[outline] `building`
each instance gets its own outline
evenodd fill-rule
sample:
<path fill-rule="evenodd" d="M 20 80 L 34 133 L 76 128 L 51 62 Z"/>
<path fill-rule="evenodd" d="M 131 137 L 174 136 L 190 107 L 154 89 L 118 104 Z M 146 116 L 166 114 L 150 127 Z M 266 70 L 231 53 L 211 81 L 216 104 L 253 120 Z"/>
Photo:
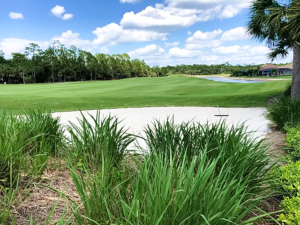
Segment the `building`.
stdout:
<path fill-rule="evenodd" d="M 292 64 L 283 65 L 285 66 L 280 66 L 278 69 L 279 75 L 292 75 L 293 69 L 293 64 L 291 63 Z"/>
<path fill-rule="evenodd" d="M 261 67 L 259 74 L 263 76 L 267 76 L 286 75 L 292 75 L 293 67 L 293 63 L 282 66 L 279 66 L 271 64 L 267 64 Z"/>

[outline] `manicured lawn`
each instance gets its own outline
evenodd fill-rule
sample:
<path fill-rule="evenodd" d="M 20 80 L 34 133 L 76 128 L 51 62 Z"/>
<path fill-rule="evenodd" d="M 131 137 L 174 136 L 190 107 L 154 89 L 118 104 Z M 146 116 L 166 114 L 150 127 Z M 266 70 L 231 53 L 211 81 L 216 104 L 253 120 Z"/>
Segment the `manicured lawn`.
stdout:
<path fill-rule="evenodd" d="M 0 85 L 0 109 L 4 109 L 17 111 L 25 107 L 35 108 L 40 107 L 54 111 L 67 111 L 97 109 L 140 107 L 177 106 L 214 106 L 218 105 L 221 107 L 263 107 L 267 99 L 283 91 L 290 81 L 273 81 L 262 83 L 246 84 L 224 83 L 216 82 L 198 78 L 178 76 L 170 76 L 172 77 L 154 78 L 142 78 L 108 81 L 80 82 L 69 83 L 10 85 Z"/>

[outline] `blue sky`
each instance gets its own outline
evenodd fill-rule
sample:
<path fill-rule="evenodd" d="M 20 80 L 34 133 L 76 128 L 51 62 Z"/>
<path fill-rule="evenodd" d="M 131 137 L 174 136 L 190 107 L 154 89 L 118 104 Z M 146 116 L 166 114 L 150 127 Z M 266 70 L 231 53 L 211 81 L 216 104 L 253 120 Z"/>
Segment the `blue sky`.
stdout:
<path fill-rule="evenodd" d="M 148 64 L 161 66 L 183 64 L 218 64 L 226 62 L 233 64 L 241 64 L 264 63 L 270 62 L 265 55 L 270 51 L 264 44 L 252 40 L 244 33 L 248 18 L 250 0 L 201 0 L 71 0 L 25 0 L 0 0 L 0 49 L 4 51 L 6 58 L 10 58 L 12 52 L 24 52 L 26 46 L 33 42 L 38 44 L 43 49 L 47 48 L 54 40 L 58 40 L 66 46 L 75 45 L 80 48 L 94 53 L 101 52 L 111 54 L 117 54 L 128 53 L 132 59 L 136 58 L 145 60 Z M 286 59 L 274 61 L 278 62 L 292 62 L 291 53 Z"/>

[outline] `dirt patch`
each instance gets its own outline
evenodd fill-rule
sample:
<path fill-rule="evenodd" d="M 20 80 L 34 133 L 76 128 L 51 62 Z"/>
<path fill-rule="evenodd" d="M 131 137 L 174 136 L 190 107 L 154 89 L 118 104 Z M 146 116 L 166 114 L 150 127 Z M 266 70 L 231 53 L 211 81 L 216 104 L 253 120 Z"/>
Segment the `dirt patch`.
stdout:
<path fill-rule="evenodd" d="M 80 204 L 80 197 L 77 192 L 72 180 L 71 176 L 66 168 L 56 169 L 52 169 L 54 165 L 50 166 L 44 171 L 41 182 L 33 184 L 33 187 L 30 192 L 28 198 L 23 200 L 19 206 L 15 208 L 14 212 L 15 216 L 16 224 L 21 225 L 29 224 L 30 218 L 31 216 L 33 219 L 35 224 L 45 224 L 47 220 L 49 215 L 53 209 L 56 204 L 57 204 L 53 213 L 50 219 L 52 225 L 57 220 L 61 219 L 64 214 L 68 211 L 67 217 L 73 213 L 70 210 L 71 205 L 70 201 L 61 196 L 55 190 L 61 192 L 73 201 Z M 21 190 L 20 195 L 27 191 L 29 190 Z"/>
<path fill-rule="evenodd" d="M 269 146 L 267 152 L 270 156 L 271 161 L 273 162 L 280 161 L 281 158 L 285 157 L 286 153 L 285 149 L 284 151 L 285 145 L 285 139 L 286 135 L 283 133 L 274 129 L 272 129 L 272 131 L 266 135 L 265 142 L 265 144 Z"/>

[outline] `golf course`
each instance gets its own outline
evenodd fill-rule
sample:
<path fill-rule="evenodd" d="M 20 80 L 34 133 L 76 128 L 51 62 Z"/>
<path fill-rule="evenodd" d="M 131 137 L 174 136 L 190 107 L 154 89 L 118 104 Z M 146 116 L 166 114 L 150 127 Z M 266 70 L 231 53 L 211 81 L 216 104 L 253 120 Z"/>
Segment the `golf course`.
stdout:
<path fill-rule="evenodd" d="M 50 109 L 55 112 L 100 109 L 125 108 L 154 107 L 179 106 L 207 106 L 234 107 L 264 107 L 268 99 L 282 92 L 291 81 L 287 80 L 270 81 L 259 83 L 246 84 L 217 82 L 194 77 L 174 76 L 169 77 L 141 78 L 135 78 L 119 80 L 105 81 L 70 82 L 62 83 L 30 84 L 22 85 L 18 84 L 0 85 L 0 110 L 18 111 L 24 108 L 39 108 Z"/>

